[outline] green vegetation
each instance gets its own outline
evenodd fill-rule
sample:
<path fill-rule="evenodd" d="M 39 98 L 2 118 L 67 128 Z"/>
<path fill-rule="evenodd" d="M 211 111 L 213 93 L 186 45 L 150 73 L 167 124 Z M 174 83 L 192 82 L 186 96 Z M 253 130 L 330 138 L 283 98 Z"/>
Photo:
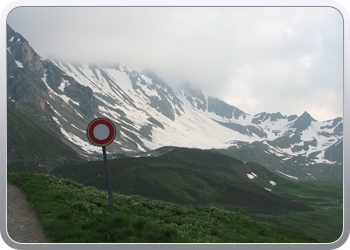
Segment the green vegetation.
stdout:
<path fill-rule="evenodd" d="M 273 219 L 274 222 L 279 225 L 291 225 L 295 228 L 301 229 L 305 232 L 316 237 L 323 242 L 332 242 L 337 240 L 341 236 L 343 227 L 343 182 L 335 181 L 313 180 L 315 181 L 309 181 L 297 182 L 295 188 L 290 188 L 287 184 L 278 185 L 273 189 L 276 193 L 285 197 L 301 202 L 303 202 L 313 207 L 316 211 L 310 212 L 307 211 L 302 213 L 298 212 L 289 212 Z"/>
<path fill-rule="evenodd" d="M 157 199 L 184 205 L 209 205 L 237 212 L 244 212 L 270 214 L 279 214 L 289 210 L 302 211 L 310 211 L 314 209 L 299 202 L 294 202 L 265 190 L 264 187 L 271 188 L 270 180 L 281 183 L 282 179 L 261 166 L 250 166 L 240 161 L 224 155 L 202 150 L 178 148 L 159 157 L 129 158 L 108 160 L 108 165 L 112 190 L 126 195 L 140 195 L 148 198 Z M 54 169 L 51 174 L 68 178 L 88 186 L 92 186 L 102 190 L 107 190 L 104 166 L 103 162 L 91 161 L 92 162 L 69 163 Z M 260 177 L 250 180 L 247 175 L 256 171 Z"/>
<path fill-rule="evenodd" d="M 28 115 L 24 112 L 16 107 L 14 103 L 8 100 L 7 105 L 7 159 L 9 163 L 20 161 L 24 161 L 25 164 L 31 165 L 32 172 L 37 172 L 48 171 L 38 165 L 50 165 L 54 162 L 61 162 L 67 159 L 79 159 L 77 153 L 59 139 L 58 132 L 53 128 L 46 126 L 46 122 L 41 122 L 46 129 L 39 126 L 38 120 Z M 10 171 L 16 171 L 20 170 L 20 166 L 14 165 L 14 169 L 10 169 Z M 28 167 L 24 169 L 28 172 Z"/>
<path fill-rule="evenodd" d="M 341 236 L 343 225 L 343 183 L 339 181 L 324 181 L 320 180 L 304 181 L 291 181 L 283 178 L 269 171 L 259 164 L 250 162 L 246 163 L 225 155 L 203 150 L 177 148 L 159 157 L 124 158 L 109 160 L 108 164 L 112 190 L 117 200 L 123 200 L 125 196 L 140 200 L 136 203 L 140 204 L 141 200 L 156 202 L 161 199 L 163 204 L 170 204 L 179 208 L 194 209 L 199 207 L 207 212 L 208 207 L 226 210 L 230 213 L 248 216 L 256 221 L 271 223 L 275 225 L 300 230 L 321 242 L 329 243 L 335 241 Z M 102 161 L 70 162 L 52 170 L 50 174 L 73 180 L 84 185 L 102 190 L 107 190 L 107 186 L 104 165 Z M 34 166 L 24 162 L 26 166 L 18 162 L 10 164 L 13 170 L 15 166 L 22 172 Z M 163 218 L 160 211 L 150 205 L 144 205 L 151 207 L 156 212 L 154 218 L 158 219 Z M 248 174 L 254 173 L 257 177 L 252 179 L 248 178 Z M 109 207 L 106 203 L 104 212 L 108 213 Z M 178 241 L 187 242 L 185 237 Z M 131 220 L 136 215 L 131 213 Z M 177 220 L 176 225 L 183 225 Z M 118 209 L 124 205 L 119 203 Z M 186 217 L 185 221 L 192 221 Z M 107 197 L 104 202 L 109 202 Z M 268 187 L 272 192 L 266 190 Z"/>
<path fill-rule="evenodd" d="M 270 223 L 258 222 L 241 214 L 208 206 L 183 206 L 172 203 L 135 196 L 128 196 L 117 193 L 113 193 L 115 213 L 112 217 L 109 211 L 109 202 L 107 192 L 83 185 L 70 180 L 50 175 L 38 174 L 8 173 L 7 177 L 9 182 L 17 184 L 26 195 L 28 200 L 32 203 L 37 213 L 47 237 L 55 242 L 66 243 L 165 243 L 222 242 L 231 243 L 238 242 L 243 243 L 254 242 L 259 243 L 278 242 L 282 243 L 299 242 L 315 243 L 320 241 L 309 236 L 301 231 L 289 228 L 278 227 Z"/>

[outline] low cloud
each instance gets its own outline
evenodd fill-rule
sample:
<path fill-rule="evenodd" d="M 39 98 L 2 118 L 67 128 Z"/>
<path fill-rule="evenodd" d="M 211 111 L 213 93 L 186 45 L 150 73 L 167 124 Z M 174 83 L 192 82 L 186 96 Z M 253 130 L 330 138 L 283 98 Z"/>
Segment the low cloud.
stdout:
<path fill-rule="evenodd" d="M 261 112 L 280 112 L 287 115 L 294 114 L 301 114 L 308 108 L 312 116 L 319 120 L 331 119 L 342 115 L 342 107 L 343 67 L 342 63 L 343 55 L 342 19 L 340 13 L 332 8 L 266 8 L 173 7 L 169 8 L 151 7 L 100 8 L 56 7 L 20 7 L 10 13 L 8 23 L 25 37 L 37 51 L 51 57 L 73 61 L 108 62 L 112 63 L 121 62 L 138 67 L 144 66 L 153 70 L 172 86 L 184 81 L 190 81 L 194 86 L 202 89 L 204 93 L 218 97 L 250 114 Z"/>

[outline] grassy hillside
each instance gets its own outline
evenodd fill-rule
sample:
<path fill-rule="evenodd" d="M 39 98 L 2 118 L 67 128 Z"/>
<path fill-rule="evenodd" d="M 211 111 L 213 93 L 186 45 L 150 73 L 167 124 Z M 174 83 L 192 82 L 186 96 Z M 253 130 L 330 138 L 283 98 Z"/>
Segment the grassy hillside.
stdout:
<path fill-rule="evenodd" d="M 292 188 L 287 183 L 276 186 L 273 190 L 278 194 L 287 198 L 307 204 L 315 209 L 313 212 L 306 211 L 304 212 L 288 212 L 277 217 L 275 216 L 269 216 L 271 222 L 283 226 L 291 225 L 295 228 L 301 229 L 305 232 L 316 237 L 323 242 L 332 242 L 337 240 L 341 236 L 343 227 L 343 182 L 339 181 L 313 180 L 315 181 L 309 181 L 297 182 L 297 186 Z M 257 219 L 261 219 L 265 216 L 260 216 L 260 218 L 254 217 Z"/>
<path fill-rule="evenodd" d="M 322 242 L 332 242 L 338 239 L 342 233 L 343 221 L 343 194 L 342 189 L 343 183 L 339 181 L 292 181 L 282 178 L 256 163 L 245 163 L 222 154 L 196 149 L 177 148 L 159 157 L 127 158 L 108 160 L 112 191 L 124 195 L 136 195 L 155 200 L 160 200 L 188 206 L 209 206 L 243 214 L 257 221 L 272 223 L 276 225 L 301 230 Z M 107 190 L 107 184 L 103 161 L 79 162 L 72 161 L 51 171 L 54 175 L 68 178 L 88 186 L 94 187 L 100 190 Z M 18 162 L 18 169 L 29 168 L 30 164 L 25 166 Z M 249 179 L 254 174 L 255 178 Z"/>
<path fill-rule="evenodd" d="M 65 179 L 50 175 L 38 174 L 8 173 L 8 181 L 17 184 L 26 195 L 28 199 L 34 206 L 46 235 L 54 242 L 64 243 L 196 243 L 216 242 L 221 243 L 314 243 L 320 241 L 298 230 L 276 226 L 269 223 L 259 222 L 241 214 L 207 206 L 183 206 L 172 203 L 135 196 L 128 196 L 113 192 L 113 198 L 116 212 L 112 217 L 109 208 L 109 202 L 107 192 L 90 187 Z"/>
<path fill-rule="evenodd" d="M 288 210 L 301 211 L 310 211 L 314 209 L 298 202 L 294 202 L 268 191 L 264 187 L 271 189 L 272 185 L 269 181 L 279 182 L 286 181 L 262 167 L 247 165 L 240 161 L 224 155 L 202 150 L 177 148 L 159 157 L 129 158 L 109 160 L 108 164 L 112 190 L 127 195 L 140 195 L 148 198 L 157 199 L 184 205 L 209 205 L 234 211 L 269 214 L 278 214 Z M 95 162 L 69 163 L 55 169 L 50 173 L 74 180 L 78 182 L 104 190 L 107 188 L 104 166 L 103 162 L 93 161 Z M 255 171 L 258 177 L 253 179 L 247 177 Z"/>
<path fill-rule="evenodd" d="M 18 172 L 20 171 L 43 172 L 48 170 L 44 167 L 57 163 L 61 163 L 69 159 L 79 159 L 79 157 L 75 151 L 60 140 L 57 131 L 51 128 L 47 127 L 44 129 L 39 126 L 40 121 L 36 120 L 16 107 L 15 103 L 8 101 L 7 106 L 7 157 L 8 163 L 15 163 L 14 165 L 9 164 L 9 170 Z M 20 167 L 25 164 L 31 167 L 25 168 Z M 45 121 L 40 122 L 45 126 Z"/>

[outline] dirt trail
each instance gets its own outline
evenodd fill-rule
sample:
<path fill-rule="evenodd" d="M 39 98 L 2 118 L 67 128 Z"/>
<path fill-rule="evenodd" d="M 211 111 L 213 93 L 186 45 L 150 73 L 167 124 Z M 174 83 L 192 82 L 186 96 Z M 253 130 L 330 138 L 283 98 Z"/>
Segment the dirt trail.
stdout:
<path fill-rule="evenodd" d="M 50 243 L 51 241 L 45 238 L 45 237 L 35 211 L 34 210 L 31 204 L 27 201 L 26 197 L 16 185 L 7 182 L 7 226 L 8 234 L 13 241 L 20 243 Z"/>

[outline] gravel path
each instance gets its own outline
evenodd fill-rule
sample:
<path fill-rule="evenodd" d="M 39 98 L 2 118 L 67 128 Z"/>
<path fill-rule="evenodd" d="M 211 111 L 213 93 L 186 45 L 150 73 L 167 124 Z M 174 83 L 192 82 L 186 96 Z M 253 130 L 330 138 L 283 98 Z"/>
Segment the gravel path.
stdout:
<path fill-rule="evenodd" d="M 45 238 L 40 223 L 34 210 L 31 204 L 27 201 L 26 197 L 16 185 L 7 182 L 7 226 L 8 234 L 13 241 L 20 243 L 50 243 L 51 241 Z"/>

